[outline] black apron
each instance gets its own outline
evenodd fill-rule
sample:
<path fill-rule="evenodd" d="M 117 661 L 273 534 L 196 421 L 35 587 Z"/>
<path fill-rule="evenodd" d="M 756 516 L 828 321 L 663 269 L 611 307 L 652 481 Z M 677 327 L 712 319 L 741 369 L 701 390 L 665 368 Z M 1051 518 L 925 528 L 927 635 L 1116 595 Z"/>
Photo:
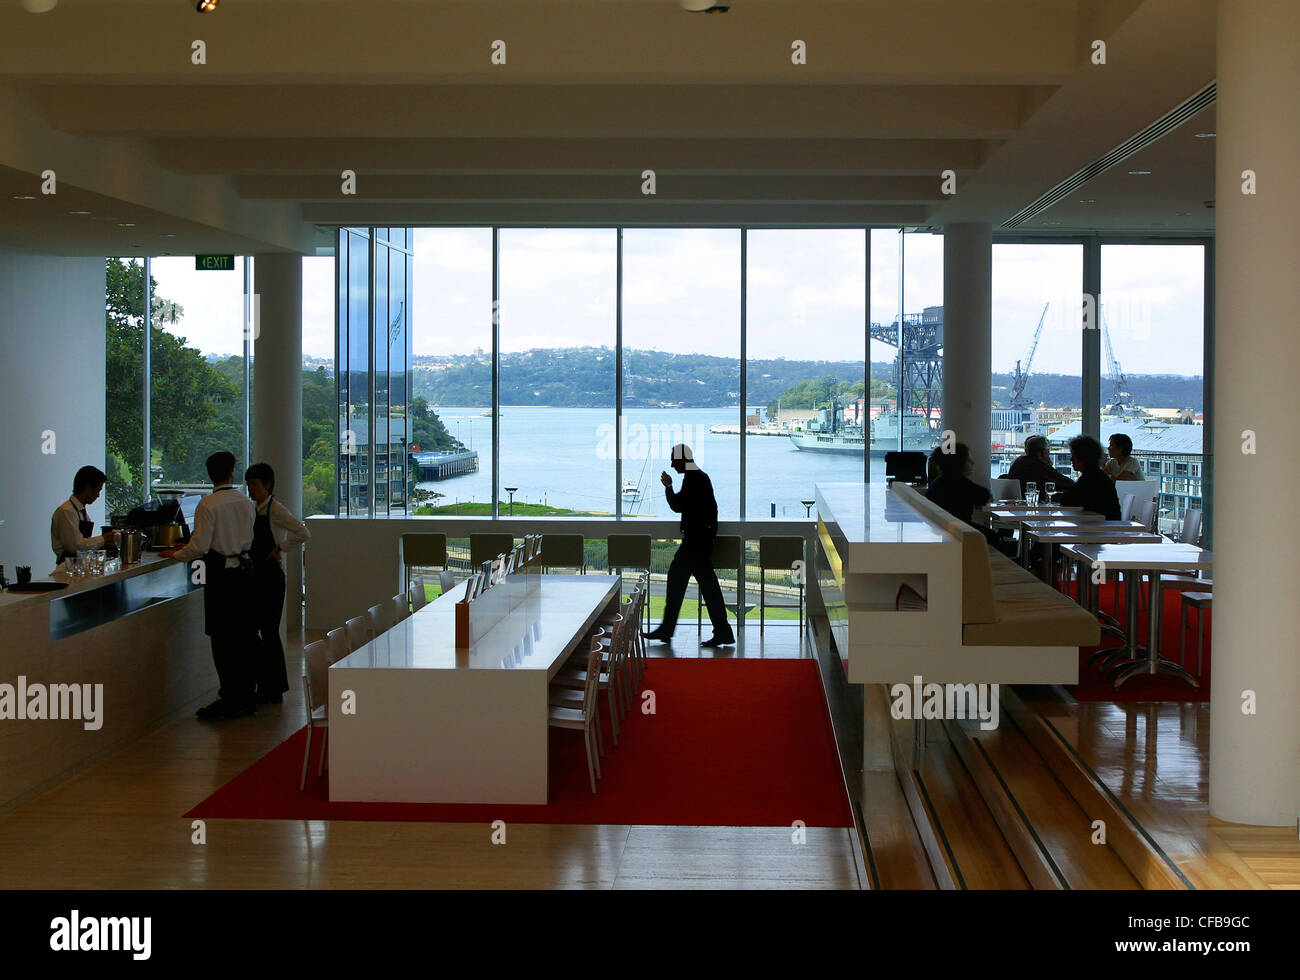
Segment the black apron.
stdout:
<path fill-rule="evenodd" d="M 250 554 L 246 552 L 230 558 L 210 549 L 203 559 L 205 566 L 204 606 L 205 616 L 205 634 L 211 636 L 218 632 L 241 632 L 247 630 L 252 617 L 254 596 L 253 564 Z M 214 492 L 235 489 L 232 487 L 224 487 Z"/>
<path fill-rule="evenodd" d="M 94 527 L 93 522 L 88 519 L 78 520 L 78 532 L 81 538 L 86 539 L 93 537 Z M 66 561 L 76 557 L 75 552 L 69 552 L 65 551 L 61 560 Z"/>
<path fill-rule="evenodd" d="M 260 513 L 255 518 L 253 538 L 250 551 L 253 557 L 254 576 L 258 594 L 259 612 L 275 613 L 277 625 L 284 598 L 285 576 L 281 563 L 276 559 L 269 557 L 276 547 L 269 515 L 275 499 L 272 495 L 268 502 L 265 515 Z"/>

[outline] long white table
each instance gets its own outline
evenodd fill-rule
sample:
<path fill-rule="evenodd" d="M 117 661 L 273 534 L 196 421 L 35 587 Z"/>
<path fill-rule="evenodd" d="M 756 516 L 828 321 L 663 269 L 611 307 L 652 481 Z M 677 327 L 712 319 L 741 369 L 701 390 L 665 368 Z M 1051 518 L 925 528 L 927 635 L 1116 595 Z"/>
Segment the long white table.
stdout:
<path fill-rule="evenodd" d="M 330 726 L 328 735 L 330 800 L 343 801 L 546 804 L 548 797 L 548 688 L 551 681 L 605 611 L 618 606 L 620 591 L 619 576 L 541 574 L 539 586 L 467 650 L 455 649 L 455 603 L 465 589 L 459 586 L 329 668 Z M 354 713 L 346 712 L 349 694 Z"/>

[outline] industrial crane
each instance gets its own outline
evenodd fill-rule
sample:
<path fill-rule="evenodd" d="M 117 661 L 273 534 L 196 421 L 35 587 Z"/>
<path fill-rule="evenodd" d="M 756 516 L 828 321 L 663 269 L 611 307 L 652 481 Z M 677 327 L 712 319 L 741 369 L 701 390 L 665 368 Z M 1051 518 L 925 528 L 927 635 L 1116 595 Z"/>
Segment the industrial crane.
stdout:
<path fill-rule="evenodd" d="M 1124 417 L 1135 413 L 1135 408 L 1130 404 L 1132 397 L 1126 377 L 1119 362 L 1115 359 L 1104 309 L 1100 313 L 1103 335 L 1104 347 L 1108 370 L 1113 386 L 1112 403 L 1109 407 L 1111 414 Z"/>
<path fill-rule="evenodd" d="M 1036 327 L 1031 345 L 1024 359 L 1024 368 L 1022 372 L 1020 359 L 1016 363 L 1010 400 L 1010 407 L 1017 409 L 1029 409 L 1023 398 L 1023 392 L 1026 385 L 1034 356 L 1040 340 L 1050 303 L 1045 305 Z"/>

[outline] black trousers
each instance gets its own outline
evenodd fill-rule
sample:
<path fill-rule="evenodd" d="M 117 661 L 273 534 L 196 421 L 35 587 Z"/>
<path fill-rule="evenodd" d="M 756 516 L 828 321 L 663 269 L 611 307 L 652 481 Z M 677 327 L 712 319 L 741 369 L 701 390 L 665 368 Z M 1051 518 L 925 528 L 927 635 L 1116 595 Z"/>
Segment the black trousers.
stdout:
<path fill-rule="evenodd" d="M 280 627 L 286 590 L 285 574 L 278 562 L 261 562 L 256 571 L 255 625 L 258 636 L 255 661 L 255 679 L 258 695 L 277 695 L 288 691 L 289 687 L 284 649 L 280 637 Z"/>
<path fill-rule="evenodd" d="M 720 586 L 711 562 L 713 540 L 697 541 L 684 540 L 677 550 L 668 570 L 666 602 L 660 630 L 670 636 L 675 629 L 689 578 L 694 577 L 708 612 L 714 635 L 726 635 L 732 632 L 726 617 L 726 610 Z"/>
<path fill-rule="evenodd" d="M 214 663 L 220 681 L 219 698 L 238 707 L 253 705 L 255 696 L 257 632 L 251 605 L 255 596 L 251 571 L 223 569 L 224 558 L 216 556 L 207 562 L 207 582 L 205 586 L 205 630 L 210 638 Z"/>
<path fill-rule="evenodd" d="M 213 632 L 210 636 L 213 658 L 220 682 L 218 698 L 238 707 L 246 707 L 254 703 L 255 682 L 254 662 L 250 654 L 249 634 L 247 630 L 235 627 Z"/>

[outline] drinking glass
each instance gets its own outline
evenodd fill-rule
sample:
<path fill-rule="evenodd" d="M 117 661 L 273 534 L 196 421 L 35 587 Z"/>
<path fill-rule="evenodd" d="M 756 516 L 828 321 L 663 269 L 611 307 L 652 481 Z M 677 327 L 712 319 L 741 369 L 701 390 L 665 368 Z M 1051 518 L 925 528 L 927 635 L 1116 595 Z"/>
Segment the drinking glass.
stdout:
<path fill-rule="evenodd" d="M 1026 503 L 1030 506 L 1036 505 L 1038 501 L 1038 487 L 1036 482 L 1032 481 L 1026 481 L 1025 486 Z"/>
<path fill-rule="evenodd" d="M 91 554 L 91 575 L 95 577 L 100 577 L 104 575 L 105 571 L 106 557 L 106 549 L 96 549 Z"/>
<path fill-rule="evenodd" d="M 1056 492 L 1056 484 L 1053 482 L 1047 482 L 1044 486 L 1044 492 L 1047 502 L 1051 502 Z"/>

